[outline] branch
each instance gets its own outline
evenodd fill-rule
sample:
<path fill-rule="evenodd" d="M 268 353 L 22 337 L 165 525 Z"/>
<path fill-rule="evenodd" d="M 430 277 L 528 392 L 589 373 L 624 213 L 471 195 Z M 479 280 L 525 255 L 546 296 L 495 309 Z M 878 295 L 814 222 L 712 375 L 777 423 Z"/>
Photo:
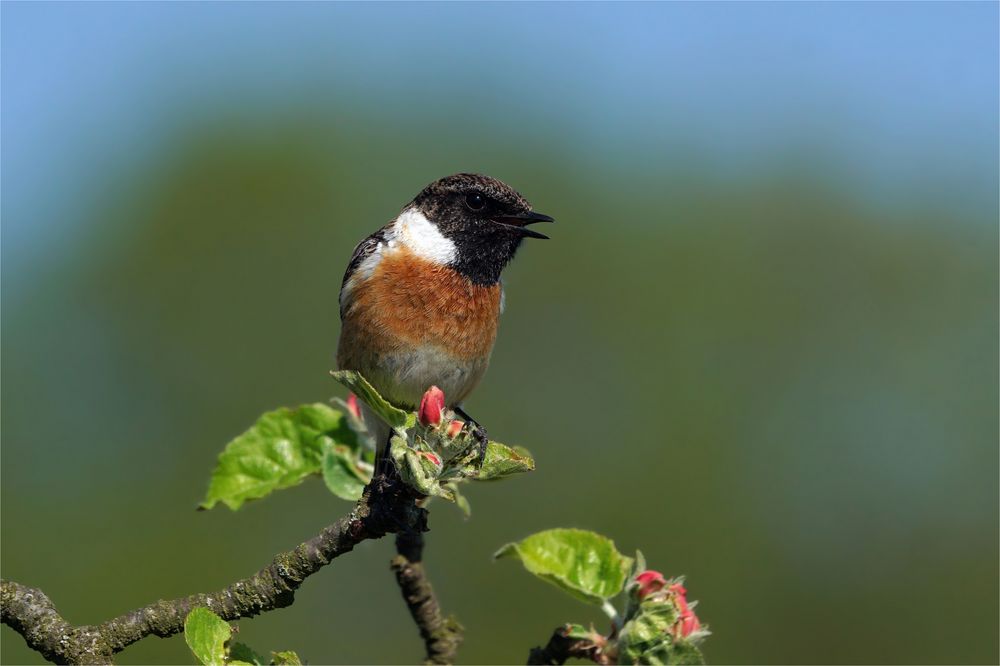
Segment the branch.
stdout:
<path fill-rule="evenodd" d="M 426 664 L 453 664 L 463 637 L 463 627 L 451 616 L 444 618 L 434 594 L 433 589 L 422 564 L 423 536 L 419 531 L 406 531 L 397 533 L 396 544 L 398 555 L 392 560 L 391 565 L 410 613 L 418 627 L 426 649 Z"/>
<path fill-rule="evenodd" d="M 602 651 L 602 645 L 591 640 L 572 637 L 568 635 L 569 626 L 556 628 L 546 647 L 533 647 L 529 654 L 527 665 L 562 665 L 570 658 L 584 659 L 599 664 L 611 664 L 615 663 L 610 657 Z"/>
<path fill-rule="evenodd" d="M 170 601 L 159 601 L 98 625 L 72 626 L 61 617 L 48 597 L 38 590 L 5 579 L 0 588 L 0 621 L 18 632 L 30 647 L 54 663 L 110 663 L 114 654 L 135 642 L 150 635 L 165 637 L 182 632 L 185 618 L 192 609 L 199 606 L 207 607 L 228 622 L 291 605 L 295 591 L 305 579 L 362 541 L 380 538 L 386 534 L 403 532 L 417 534 L 426 531 L 426 511 L 415 504 L 415 496 L 398 478 L 380 477 L 379 481 L 369 485 L 351 513 L 323 530 L 320 534 L 291 551 L 277 554 L 266 568 L 215 593 L 194 595 Z"/>

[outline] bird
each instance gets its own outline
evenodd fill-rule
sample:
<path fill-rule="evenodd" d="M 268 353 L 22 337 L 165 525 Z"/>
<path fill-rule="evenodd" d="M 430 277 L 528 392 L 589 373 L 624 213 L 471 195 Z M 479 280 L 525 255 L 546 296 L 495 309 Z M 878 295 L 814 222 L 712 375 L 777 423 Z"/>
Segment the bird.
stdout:
<path fill-rule="evenodd" d="M 506 297 L 500 276 L 526 238 L 549 239 L 528 225 L 554 221 L 553 217 L 533 211 L 530 203 L 514 189 L 498 179 L 481 174 L 459 173 L 436 180 L 421 190 L 390 222 L 361 241 L 354 249 L 346 270 L 339 296 L 341 327 L 336 357 L 339 369 L 359 372 L 389 403 L 412 412 L 431 385 L 443 390 L 448 407 L 467 420 L 479 445 L 481 461 L 488 441 L 485 429 L 461 407 L 487 371 Z M 364 421 L 375 438 L 378 459 L 383 457 L 392 431 L 362 403 Z"/>

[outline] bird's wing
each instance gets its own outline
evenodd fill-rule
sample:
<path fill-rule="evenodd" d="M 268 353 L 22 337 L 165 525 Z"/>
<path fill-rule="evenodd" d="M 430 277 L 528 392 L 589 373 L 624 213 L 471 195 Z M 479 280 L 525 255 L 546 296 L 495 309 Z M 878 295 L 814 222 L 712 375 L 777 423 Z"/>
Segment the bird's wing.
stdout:
<path fill-rule="evenodd" d="M 394 222 L 390 222 L 360 242 L 354 249 L 343 279 L 339 297 L 339 307 L 342 318 L 351 293 L 351 279 L 367 259 L 373 258 L 376 253 L 380 251 L 380 246 L 387 242 Z"/>

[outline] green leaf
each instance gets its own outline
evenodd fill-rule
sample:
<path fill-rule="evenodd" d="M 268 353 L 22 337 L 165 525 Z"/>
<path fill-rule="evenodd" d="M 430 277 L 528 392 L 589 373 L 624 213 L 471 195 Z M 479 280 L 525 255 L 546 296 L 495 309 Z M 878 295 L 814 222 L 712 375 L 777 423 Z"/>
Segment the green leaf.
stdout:
<path fill-rule="evenodd" d="M 476 480 L 492 480 L 515 474 L 535 470 L 535 464 L 533 459 L 527 451 L 521 447 L 510 447 L 491 440 L 488 444 L 482 467 Z"/>
<path fill-rule="evenodd" d="M 267 666 L 269 660 L 258 653 L 246 644 L 239 642 L 232 642 L 229 646 L 229 656 L 226 664 L 231 666 L 235 664 L 250 664 L 254 666 Z"/>
<path fill-rule="evenodd" d="M 705 658 L 699 648 L 689 641 L 682 640 L 672 644 L 669 656 L 665 663 L 675 665 L 698 665 L 705 664 Z"/>
<path fill-rule="evenodd" d="M 345 370 L 341 371 L 331 371 L 330 375 L 349 389 L 375 413 L 392 427 L 397 429 L 412 427 L 416 421 L 415 414 L 397 408 L 381 397 L 366 379 L 357 372 Z"/>
<path fill-rule="evenodd" d="M 438 482 L 438 474 L 441 470 L 414 449 L 410 448 L 405 437 L 397 434 L 390 441 L 390 455 L 396 466 L 402 480 L 413 489 L 422 494 L 429 496 L 436 495 L 454 501 L 454 494 L 448 489 L 442 487 Z"/>
<path fill-rule="evenodd" d="M 358 467 L 358 461 L 354 451 L 345 446 L 334 446 L 325 452 L 322 464 L 322 472 L 325 484 L 333 494 L 343 499 L 355 501 L 360 499 L 364 488 L 371 477 Z"/>
<path fill-rule="evenodd" d="M 578 639 L 591 640 L 593 639 L 595 632 L 591 629 L 586 628 L 582 625 L 570 623 L 564 626 L 563 630 L 565 635 L 570 638 Z"/>
<path fill-rule="evenodd" d="M 295 651 L 282 651 L 280 652 L 272 652 L 273 657 L 271 663 L 276 665 L 301 666 L 301 660 Z"/>
<path fill-rule="evenodd" d="M 251 428 L 230 442 L 220 455 L 202 508 L 209 509 L 221 501 L 234 511 L 246 501 L 263 497 L 276 490 L 298 485 L 307 475 L 320 472 L 322 459 L 326 451 L 336 443 L 358 447 L 356 434 L 349 428 L 343 414 L 322 403 L 316 403 L 292 409 L 284 408 L 263 414 Z"/>
<path fill-rule="evenodd" d="M 534 534 L 519 542 L 505 545 L 495 554 L 493 558 L 518 557 L 528 571 L 586 602 L 598 604 L 616 595 L 622 590 L 632 563 L 632 559 L 619 553 L 610 539 L 589 531 L 574 529 L 554 529 Z"/>
<path fill-rule="evenodd" d="M 453 482 L 446 485 L 452 492 L 454 496 L 454 500 L 459 509 L 463 512 L 465 518 L 469 518 L 471 515 L 471 506 L 468 501 L 467 498 L 458 491 L 458 483 Z"/>
<path fill-rule="evenodd" d="M 630 577 L 634 577 L 646 570 L 647 567 L 645 558 L 642 552 L 637 549 L 636 552 L 635 561 L 632 573 Z"/>
<path fill-rule="evenodd" d="M 225 644 L 230 638 L 232 631 L 228 624 L 211 611 L 203 607 L 197 607 L 190 612 L 185 619 L 184 628 L 185 640 L 197 659 L 206 666 L 223 666 L 225 662 Z"/>

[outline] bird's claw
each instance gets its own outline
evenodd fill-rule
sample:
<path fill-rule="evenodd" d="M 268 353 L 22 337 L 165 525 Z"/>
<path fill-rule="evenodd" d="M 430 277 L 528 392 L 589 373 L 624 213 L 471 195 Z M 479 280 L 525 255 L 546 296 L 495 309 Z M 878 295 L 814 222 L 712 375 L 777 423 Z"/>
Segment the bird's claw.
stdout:
<path fill-rule="evenodd" d="M 477 466 L 481 468 L 485 460 L 489 439 L 485 428 L 479 422 L 474 419 L 459 405 L 454 408 L 458 415 L 465 419 L 468 425 L 471 426 L 471 435 L 475 438 L 478 451 L 477 460 Z"/>

